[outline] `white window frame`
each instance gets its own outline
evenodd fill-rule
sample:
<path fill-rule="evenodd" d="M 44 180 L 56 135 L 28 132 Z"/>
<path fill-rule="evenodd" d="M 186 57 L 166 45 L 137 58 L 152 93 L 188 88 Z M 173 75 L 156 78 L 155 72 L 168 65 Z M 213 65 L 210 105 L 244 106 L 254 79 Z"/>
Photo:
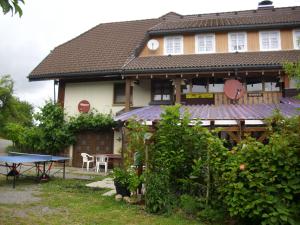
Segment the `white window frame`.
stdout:
<path fill-rule="evenodd" d="M 204 34 L 199 34 L 195 35 L 195 53 L 200 54 L 215 53 L 216 51 L 215 37 L 215 33 L 206 33 Z M 199 40 L 199 37 L 205 37 L 205 41 L 206 40 L 206 36 L 211 36 L 211 35 L 213 36 L 212 43 L 213 47 L 212 45 L 212 51 L 199 51 L 199 42 L 198 44 Z M 205 44 L 206 46 L 206 43 Z"/>
<path fill-rule="evenodd" d="M 228 35 L 228 51 L 231 52 L 244 52 L 248 51 L 248 45 L 247 36 L 247 32 L 229 32 Z M 243 50 L 233 50 L 231 44 L 231 35 L 233 35 L 234 34 L 244 34 L 245 36 L 245 49 Z"/>
<path fill-rule="evenodd" d="M 164 55 L 178 55 L 183 54 L 183 37 L 182 35 L 179 35 L 175 36 L 165 36 L 164 39 Z M 165 46 L 167 46 L 166 42 L 167 44 L 168 39 L 172 39 L 175 38 L 180 38 L 181 46 L 180 52 L 178 53 L 167 53 L 167 47 Z"/>
<path fill-rule="evenodd" d="M 281 50 L 281 35 L 280 30 L 267 30 L 265 31 L 260 31 L 259 34 L 259 39 L 260 51 L 274 51 Z M 278 48 L 274 49 L 263 49 L 262 38 L 262 34 L 264 33 L 268 33 L 270 32 L 277 32 L 278 42 Z"/>
<path fill-rule="evenodd" d="M 300 43 L 298 47 L 297 45 L 296 32 L 299 32 L 300 33 L 300 29 L 296 29 L 294 30 L 293 31 L 293 39 L 294 49 L 300 49 Z M 300 34 L 299 36 L 300 39 Z"/>

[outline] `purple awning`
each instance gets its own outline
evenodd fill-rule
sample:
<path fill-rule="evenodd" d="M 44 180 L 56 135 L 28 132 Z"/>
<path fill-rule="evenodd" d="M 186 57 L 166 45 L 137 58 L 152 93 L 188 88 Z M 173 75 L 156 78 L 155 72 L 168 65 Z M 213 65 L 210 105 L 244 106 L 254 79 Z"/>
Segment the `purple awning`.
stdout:
<path fill-rule="evenodd" d="M 296 108 L 300 108 L 300 101 L 294 100 L 289 102 L 288 99 L 283 99 L 282 103 L 276 104 L 266 104 L 244 105 L 217 105 L 219 106 L 211 105 L 190 105 L 182 106 L 180 110 L 182 116 L 185 110 L 189 112 L 191 120 L 197 119 L 206 120 L 262 120 L 268 117 L 272 116 L 275 109 L 279 109 L 281 113 L 285 116 L 289 117 L 297 115 L 300 115 L 300 111 Z M 161 114 L 164 110 L 164 106 L 147 106 L 142 108 L 136 109 L 118 116 L 114 119 L 117 121 L 125 121 L 131 118 L 135 118 L 137 120 L 148 121 L 152 121 L 159 120 Z"/>

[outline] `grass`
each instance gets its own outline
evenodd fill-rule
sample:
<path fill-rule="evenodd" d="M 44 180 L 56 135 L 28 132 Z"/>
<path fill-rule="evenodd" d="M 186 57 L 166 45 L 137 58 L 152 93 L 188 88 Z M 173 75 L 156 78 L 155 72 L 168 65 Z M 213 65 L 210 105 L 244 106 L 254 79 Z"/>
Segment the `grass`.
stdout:
<path fill-rule="evenodd" d="M 98 224 L 104 225 L 108 224 L 113 225 L 141 225 L 145 224 L 158 225 L 174 225 L 199 224 L 199 222 L 185 218 L 180 214 L 176 214 L 171 216 L 157 215 L 151 215 L 146 213 L 141 207 L 127 204 L 123 202 L 116 202 L 113 197 L 108 197 L 100 195 L 107 190 L 99 189 L 92 189 L 84 186 L 90 181 L 53 179 L 49 182 L 40 184 L 31 184 L 27 181 L 19 180 L 17 190 L 22 189 L 22 185 L 38 185 L 40 190 L 37 195 L 42 200 L 34 203 L 16 204 L 0 204 L 0 224 L 23 224 L 21 225 L 41 224 L 45 225 L 50 224 L 85 224 L 89 225 Z M 3 177 L 0 177 L 0 188 L 6 189 L 10 188 Z"/>

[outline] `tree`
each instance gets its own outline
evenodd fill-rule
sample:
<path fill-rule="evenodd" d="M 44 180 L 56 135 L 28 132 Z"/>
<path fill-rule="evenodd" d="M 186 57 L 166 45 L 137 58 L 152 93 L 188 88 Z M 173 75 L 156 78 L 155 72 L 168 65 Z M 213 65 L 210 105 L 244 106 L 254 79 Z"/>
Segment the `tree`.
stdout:
<path fill-rule="evenodd" d="M 21 8 L 20 6 L 20 2 L 24 4 L 25 4 L 24 0 L 0 0 L 0 6 L 2 9 L 4 14 L 5 14 L 11 11 L 11 12 L 15 14 L 19 14 L 20 18 L 21 17 L 23 13 Z"/>
<path fill-rule="evenodd" d="M 5 75 L 5 76 L 0 77 L 0 136 L 6 136 L 4 130 L 5 130 L 5 126 L 9 123 L 14 123 L 26 126 L 31 126 L 33 121 L 32 119 L 33 107 L 28 103 L 24 101 L 19 100 L 17 97 L 13 96 L 13 88 L 14 84 L 13 81 L 9 75 Z"/>
<path fill-rule="evenodd" d="M 295 63 L 289 62 L 287 62 L 283 64 L 284 71 L 288 74 L 289 77 L 294 79 L 296 82 L 296 86 L 299 91 L 300 87 L 300 61 L 299 61 Z"/>

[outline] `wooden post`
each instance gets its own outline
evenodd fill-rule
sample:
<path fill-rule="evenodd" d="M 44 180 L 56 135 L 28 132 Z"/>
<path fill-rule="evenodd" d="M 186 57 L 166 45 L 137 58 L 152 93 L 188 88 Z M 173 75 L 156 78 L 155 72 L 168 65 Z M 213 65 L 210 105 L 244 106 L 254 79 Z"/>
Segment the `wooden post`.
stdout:
<path fill-rule="evenodd" d="M 64 107 L 65 91 L 65 82 L 60 80 L 59 82 L 58 91 L 58 98 L 57 100 L 59 104 L 63 107 Z"/>
<path fill-rule="evenodd" d="M 174 81 L 175 85 L 175 89 L 176 93 L 175 102 L 176 104 L 180 104 L 181 102 L 181 79 L 175 79 Z"/>
<path fill-rule="evenodd" d="M 125 88 L 125 112 L 128 112 L 130 109 L 130 103 L 131 95 L 130 91 L 131 87 L 131 81 L 130 79 L 126 79 Z"/>

